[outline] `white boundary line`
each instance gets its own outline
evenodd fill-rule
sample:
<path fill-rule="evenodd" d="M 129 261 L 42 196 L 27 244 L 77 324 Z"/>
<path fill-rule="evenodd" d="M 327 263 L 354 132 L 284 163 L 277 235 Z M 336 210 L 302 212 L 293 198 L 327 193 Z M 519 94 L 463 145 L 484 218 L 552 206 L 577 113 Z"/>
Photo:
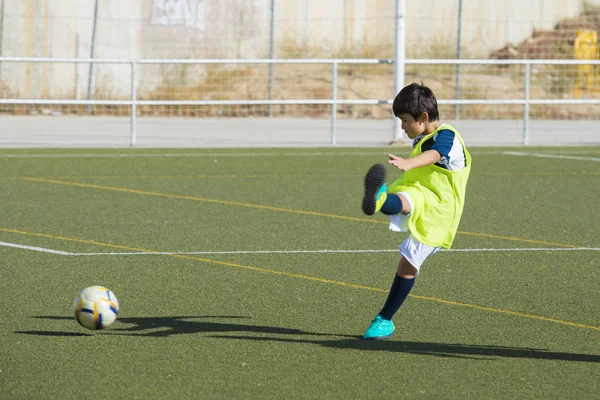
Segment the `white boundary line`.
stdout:
<path fill-rule="evenodd" d="M 346 250 L 332 249 L 310 250 L 268 250 L 246 251 L 201 251 L 183 252 L 179 251 L 167 252 L 96 252 L 79 253 L 69 252 L 5 242 L 0 242 L 0 246 L 9 247 L 41 252 L 71 256 L 118 256 L 141 255 L 230 255 L 253 254 L 315 254 L 338 253 L 382 253 L 397 252 L 400 250 L 394 249 L 382 249 Z M 490 248 L 468 249 L 453 249 L 447 250 L 443 249 L 442 252 L 495 252 L 518 251 L 546 251 L 550 252 L 557 251 L 600 251 L 600 248 L 594 248 L 582 247 L 580 248 Z"/>
<path fill-rule="evenodd" d="M 566 159 L 572 160 L 591 161 L 596 161 L 596 162 L 600 161 L 600 158 L 596 157 L 591 157 L 573 156 L 561 154 L 532 153 L 522 152 L 515 152 L 507 151 L 502 154 L 509 155 L 517 156 L 534 157 L 543 158 Z"/>
<path fill-rule="evenodd" d="M 73 253 L 55 250 L 38 247 L 22 245 L 13 243 L 1 242 L 0 241 L 0 246 L 17 248 L 35 251 L 49 253 L 64 255 L 73 255 Z"/>
<path fill-rule="evenodd" d="M 0 158 L 85 158 L 89 157 L 104 158 L 146 157 L 243 157 L 273 157 L 277 156 L 281 157 L 300 156 L 343 156 L 352 155 L 357 156 L 382 155 L 386 155 L 391 151 L 384 149 L 377 152 L 283 152 L 251 152 L 227 153 L 223 152 L 187 153 L 118 153 L 114 154 L 104 153 L 77 153 L 55 154 L 0 154 Z"/>
<path fill-rule="evenodd" d="M 372 249 L 356 250 L 350 249 L 346 250 L 330 249 L 324 249 L 320 250 L 281 250 L 247 251 L 204 251 L 182 252 L 129 252 L 116 253 L 111 252 L 91 253 L 72 253 L 68 255 L 80 256 L 101 255 L 195 255 L 227 255 L 250 254 L 315 254 L 338 253 L 383 253 L 398 252 L 398 249 Z M 479 249 L 442 249 L 441 252 L 491 252 L 514 251 L 600 251 L 600 248 L 502 248 L 498 249 L 492 248 L 483 248 Z"/>
<path fill-rule="evenodd" d="M 409 150 L 412 148 L 408 146 L 406 148 L 388 149 L 385 148 L 380 151 L 313 152 L 233 152 L 171 153 L 61 153 L 57 154 L 45 153 L 0 154 L 0 158 L 116 158 L 139 157 L 282 157 L 280 156 L 288 157 L 292 156 L 296 157 L 311 156 L 363 156 L 380 155 L 384 156 L 391 152 L 397 152 L 403 150 Z M 523 156 L 537 154 L 541 154 L 538 156 L 546 156 L 542 153 L 528 153 L 496 150 L 484 151 L 471 150 L 472 155 L 519 155 Z M 593 150 L 586 151 L 578 150 L 579 151 L 564 152 L 566 158 L 571 157 L 567 154 L 588 153 L 598 153 Z M 553 157 L 563 157 L 560 155 L 550 155 Z M 581 159 L 587 159 L 587 157 L 581 157 Z M 592 160 L 598 160 L 593 157 Z"/>

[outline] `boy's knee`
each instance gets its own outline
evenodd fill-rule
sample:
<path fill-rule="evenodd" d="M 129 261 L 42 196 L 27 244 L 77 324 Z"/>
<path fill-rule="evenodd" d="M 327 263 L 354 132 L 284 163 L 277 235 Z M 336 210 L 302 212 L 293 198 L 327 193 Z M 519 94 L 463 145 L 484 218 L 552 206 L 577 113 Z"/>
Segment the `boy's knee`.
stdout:
<path fill-rule="evenodd" d="M 397 194 L 397 195 L 400 199 L 402 202 L 402 209 L 401 213 L 405 215 L 409 214 L 411 212 L 411 208 L 409 200 L 403 195 L 401 194 Z"/>
<path fill-rule="evenodd" d="M 397 275 L 403 278 L 411 279 L 415 277 L 416 276 L 418 272 L 417 268 L 412 265 L 406 258 L 407 257 L 402 257 L 398 265 L 397 271 Z"/>
<path fill-rule="evenodd" d="M 392 193 L 388 193 L 385 201 L 381 208 L 381 213 L 388 215 L 396 215 L 401 213 L 403 208 L 403 202 L 400 196 Z"/>
<path fill-rule="evenodd" d="M 387 198 L 382 207 L 381 212 L 387 215 L 396 215 L 401 214 L 406 215 L 411 212 L 411 204 L 407 197 L 399 193 L 388 193 Z"/>

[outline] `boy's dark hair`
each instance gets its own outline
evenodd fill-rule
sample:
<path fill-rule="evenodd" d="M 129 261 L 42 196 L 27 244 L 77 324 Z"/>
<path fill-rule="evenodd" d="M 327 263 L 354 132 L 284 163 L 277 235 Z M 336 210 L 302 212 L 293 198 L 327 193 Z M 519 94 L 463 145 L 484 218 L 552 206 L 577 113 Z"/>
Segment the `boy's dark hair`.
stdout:
<path fill-rule="evenodd" d="M 439 116 L 437 102 L 436 98 L 431 89 L 422 84 L 412 83 L 401 90 L 395 98 L 393 102 L 393 114 L 397 117 L 401 114 L 406 113 L 411 115 L 416 120 L 425 112 L 427 112 L 430 121 L 438 120 Z"/>

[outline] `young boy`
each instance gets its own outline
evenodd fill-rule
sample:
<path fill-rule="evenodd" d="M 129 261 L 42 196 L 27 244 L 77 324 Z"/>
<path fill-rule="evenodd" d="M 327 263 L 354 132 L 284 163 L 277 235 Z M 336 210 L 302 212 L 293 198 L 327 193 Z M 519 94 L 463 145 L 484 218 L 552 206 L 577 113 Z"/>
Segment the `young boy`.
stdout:
<path fill-rule="evenodd" d="M 365 190 L 362 207 L 365 214 L 370 215 L 380 212 L 390 216 L 390 229 L 394 231 L 409 231 L 410 235 L 399 247 L 401 257 L 393 283 L 384 306 L 365 333 L 363 339 L 386 339 L 394 333 L 395 327 L 392 318 L 410 292 L 422 264 L 427 257 L 437 252 L 441 247 L 450 248 L 457 230 L 463 209 L 467 182 L 471 166 L 471 157 L 457 131 L 452 127 L 439 121 L 437 101 L 431 89 L 421 84 L 413 83 L 402 89 L 393 101 L 393 114 L 402 121 L 402 128 L 409 138 L 413 139 L 413 151 L 407 159 L 390 154 L 388 163 L 399 169 L 403 173 L 388 189 L 386 183 L 386 167 L 381 164 L 372 165 L 365 177 Z"/>

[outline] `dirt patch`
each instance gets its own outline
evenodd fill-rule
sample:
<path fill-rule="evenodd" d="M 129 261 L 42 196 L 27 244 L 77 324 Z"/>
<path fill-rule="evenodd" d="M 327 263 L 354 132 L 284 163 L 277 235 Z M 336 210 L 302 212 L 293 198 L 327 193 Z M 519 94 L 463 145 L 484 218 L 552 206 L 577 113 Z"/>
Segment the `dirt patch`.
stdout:
<path fill-rule="evenodd" d="M 538 29 L 534 30 L 531 37 L 526 39 L 518 44 L 508 44 L 502 48 L 492 52 L 489 57 L 492 59 L 574 59 L 574 44 L 579 30 L 589 30 L 596 31 L 600 37 L 600 7 L 595 7 L 589 6 L 581 15 L 577 17 L 564 19 L 558 22 L 553 30 L 544 30 Z"/>

